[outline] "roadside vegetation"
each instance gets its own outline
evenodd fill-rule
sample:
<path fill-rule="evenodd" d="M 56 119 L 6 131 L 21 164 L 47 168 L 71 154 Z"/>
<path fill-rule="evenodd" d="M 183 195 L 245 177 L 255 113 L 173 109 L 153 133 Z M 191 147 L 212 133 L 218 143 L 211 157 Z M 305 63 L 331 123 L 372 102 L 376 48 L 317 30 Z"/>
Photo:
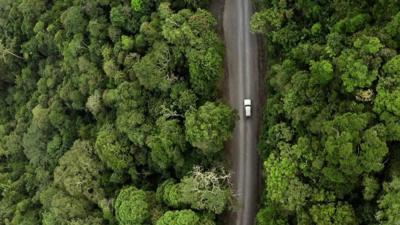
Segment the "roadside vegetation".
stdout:
<path fill-rule="evenodd" d="M 290 1 L 288 0 L 258 1 L 260 11 L 253 16 L 252 29 L 265 37 L 267 57 L 267 104 L 265 108 L 264 127 L 260 148 L 263 160 L 265 185 L 262 207 L 257 216 L 258 225 L 376 225 L 391 225 L 398 224 L 400 220 L 400 80 L 400 5 L 398 1 L 388 0 L 370 1 L 358 0 L 350 1 L 346 0 L 324 1 L 302 0 Z"/>
<path fill-rule="evenodd" d="M 170 1 L 148 0 L 93 0 L 89 1 L 71 0 L 44 1 L 40 0 L 0 0 L 0 225 L 97 225 L 101 224 L 140 225 L 211 225 L 220 223 L 219 215 L 229 207 L 231 199 L 229 176 L 225 171 L 222 151 L 224 142 L 230 137 L 236 117 L 235 112 L 216 98 L 218 85 L 223 73 L 223 46 L 215 31 L 216 21 L 210 13 L 204 9 L 208 4 L 207 0 L 176 0 Z"/>

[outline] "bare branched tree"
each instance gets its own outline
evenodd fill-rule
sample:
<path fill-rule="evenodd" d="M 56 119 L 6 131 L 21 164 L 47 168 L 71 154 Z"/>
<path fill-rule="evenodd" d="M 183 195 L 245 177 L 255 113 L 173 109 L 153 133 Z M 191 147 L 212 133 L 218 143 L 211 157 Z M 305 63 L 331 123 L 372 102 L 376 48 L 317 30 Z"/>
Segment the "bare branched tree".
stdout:
<path fill-rule="evenodd" d="M 230 187 L 231 185 L 231 177 L 230 173 L 228 173 L 222 168 L 214 168 L 208 171 L 203 171 L 201 167 L 199 166 L 195 166 L 192 171 L 193 177 L 196 182 L 197 186 L 194 187 L 198 190 L 207 190 L 212 191 L 218 189 L 222 187 Z"/>
<path fill-rule="evenodd" d="M 4 43 L 0 41 L 0 56 L 5 62 L 6 60 L 6 56 L 9 55 L 10 55 L 19 59 L 23 59 L 24 58 L 14 53 L 3 44 Z"/>
<path fill-rule="evenodd" d="M 198 209 L 207 209 L 214 212 L 218 214 L 224 210 L 226 206 L 229 206 L 232 200 L 231 183 L 231 175 L 222 168 L 216 168 L 206 171 L 205 171 L 199 166 L 195 166 L 193 170 L 189 176 L 185 177 L 180 185 L 183 196 L 184 202 L 191 204 L 192 207 Z"/>

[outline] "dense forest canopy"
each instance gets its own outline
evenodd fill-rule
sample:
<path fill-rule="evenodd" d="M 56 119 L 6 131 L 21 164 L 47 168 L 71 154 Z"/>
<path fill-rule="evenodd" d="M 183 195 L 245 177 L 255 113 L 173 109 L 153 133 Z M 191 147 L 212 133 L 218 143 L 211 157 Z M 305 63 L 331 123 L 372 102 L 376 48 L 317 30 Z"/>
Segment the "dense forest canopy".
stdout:
<path fill-rule="evenodd" d="M 261 142 L 261 153 L 264 160 L 265 176 L 265 185 L 264 204 L 257 217 L 258 225 L 283 225 L 287 224 L 310 225 L 394 225 L 400 222 L 400 57 L 400 2 L 393 0 L 261 0 L 257 2 L 261 10 L 252 18 L 252 28 L 265 37 L 268 63 L 267 83 L 269 92 L 265 112 L 264 130 Z"/>
<path fill-rule="evenodd" d="M 0 0 L 0 225 L 97 225 L 101 224 L 210 225 L 219 223 L 219 215 L 229 207 L 231 200 L 229 174 L 225 174 L 222 152 L 223 144 L 230 136 L 236 118 L 235 111 L 217 100 L 217 89 L 223 73 L 223 46 L 215 30 L 216 21 L 210 13 L 204 9 L 208 4 L 208 0 L 175 0 L 171 1 L 151 0 Z"/>

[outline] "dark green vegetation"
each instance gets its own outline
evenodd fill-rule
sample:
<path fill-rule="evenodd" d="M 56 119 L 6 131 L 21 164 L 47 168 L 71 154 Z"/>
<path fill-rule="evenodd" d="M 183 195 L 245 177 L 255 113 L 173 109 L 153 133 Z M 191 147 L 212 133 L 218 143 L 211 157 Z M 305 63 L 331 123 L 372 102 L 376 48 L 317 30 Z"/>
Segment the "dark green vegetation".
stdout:
<path fill-rule="evenodd" d="M 218 223 L 218 216 L 230 205 L 229 176 L 223 172 L 222 143 L 229 139 L 236 113 L 216 99 L 218 83 L 222 75 L 223 47 L 214 29 L 216 22 L 209 12 L 198 7 L 206 7 L 209 1 L 187 0 L 161 1 L 157 0 L 57 0 L 53 1 L 33 0 L 0 0 L 0 225 L 90 225 L 109 224 L 132 225 L 150 224 L 163 225 L 212 225 Z"/>
<path fill-rule="evenodd" d="M 265 184 L 264 204 L 257 217 L 258 225 L 282 225 L 286 224 L 317 225 L 394 225 L 400 222 L 400 80 L 400 2 L 392 0 L 378 0 L 374 1 L 356 0 L 293 0 L 262 0 L 258 2 L 262 10 L 253 17 L 252 26 L 255 31 L 264 35 L 266 40 L 267 56 L 269 62 L 267 80 L 269 92 L 265 114 L 264 131 L 261 143 L 261 153 L 264 160 L 266 186 Z"/>

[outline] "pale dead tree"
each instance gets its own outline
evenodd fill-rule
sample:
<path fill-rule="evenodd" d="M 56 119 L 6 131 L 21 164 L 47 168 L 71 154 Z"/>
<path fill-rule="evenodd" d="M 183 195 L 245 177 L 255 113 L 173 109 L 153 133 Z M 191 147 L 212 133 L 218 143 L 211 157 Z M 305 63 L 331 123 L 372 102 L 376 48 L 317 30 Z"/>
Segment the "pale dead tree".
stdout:
<path fill-rule="evenodd" d="M 184 118 L 184 115 L 179 113 L 175 110 L 169 109 L 171 108 L 164 106 L 166 105 L 161 105 L 161 113 L 162 113 L 164 117 L 168 118 L 175 117 L 179 117 Z"/>
<path fill-rule="evenodd" d="M 199 166 L 195 166 L 192 172 L 194 180 L 198 182 L 194 183 L 197 184 L 194 188 L 198 190 L 208 190 L 212 191 L 218 189 L 222 187 L 230 187 L 231 185 L 231 174 L 226 172 L 223 168 L 214 168 L 208 171 L 203 171 L 201 167 Z"/>
<path fill-rule="evenodd" d="M 165 21 L 166 25 L 168 23 L 172 24 L 172 27 L 176 28 L 180 28 L 178 27 L 182 26 L 170 18 L 167 18 Z"/>
<path fill-rule="evenodd" d="M 193 208 L 203 210 L 201 209 L 206 209 L 218 214 L 223 212 L 226 207 L 231 205 L 232 199 L 231 179 L 231 175 L 222 168 L 216 168 L 206 171 L 204 171 L 200 166 L 195 166 L 190 174 L 182 180 L 180 185 L 183 198 L 183 202 L 190 204 Z"/>
<path fill-rule="evenodd" d="M 357 92 L 356 96 L 356 100 L 364 102 L 371 102 L 373 100 L 374 94 L 373 90 L 369 89 L 365 90 L 361 90 Z"/>
<path fill-rule="evenodd" d="M 23 59 L 24 58 L 14 53 L 3 44 L 4 43 L 0 41 L 0 57 L 3 58 L 4 61 L 6 61 L 6 56 L 9 55 L 10 55 L 19 59 Z"/>
<path fill-rule="evenodd" d="M 88 97 L 87 101 L 85 106 L 92 114 L 96 116 L 101 110 L 102 106 L 102 103 L 100 93 L 97 91 L 95 91 L 95 94 Z"/>
<path fill-rule="evenodd" d="M 75 181 L 75 186 L 79 188 L 80 189 L 82 189 L 84 184 L 86 184 L 82 181 L 77 181 L 76 183 Z"/>
<path fill-rule="evenodd" d="M 168 48 L 162 49 L 161 56 L 156 64 L 158 69 L 163 73 L 166 74 L 166 79 L 169 81 L 173 82 L 178 80 L 178 78 L 173 72 L 169 71 L 169 65 L 171 61 L 172 55 L 171 50 Z"/>
<path fill-rule="evenodd" d="M 165 48 L 161 48 L 160 56 L 157 61 L 156 64 L 157 68 L 162 71 L 162 72 L 167 73 L 168 66 L 171 60 L 171 53 L 169 48 L 167 47 Z"/>

